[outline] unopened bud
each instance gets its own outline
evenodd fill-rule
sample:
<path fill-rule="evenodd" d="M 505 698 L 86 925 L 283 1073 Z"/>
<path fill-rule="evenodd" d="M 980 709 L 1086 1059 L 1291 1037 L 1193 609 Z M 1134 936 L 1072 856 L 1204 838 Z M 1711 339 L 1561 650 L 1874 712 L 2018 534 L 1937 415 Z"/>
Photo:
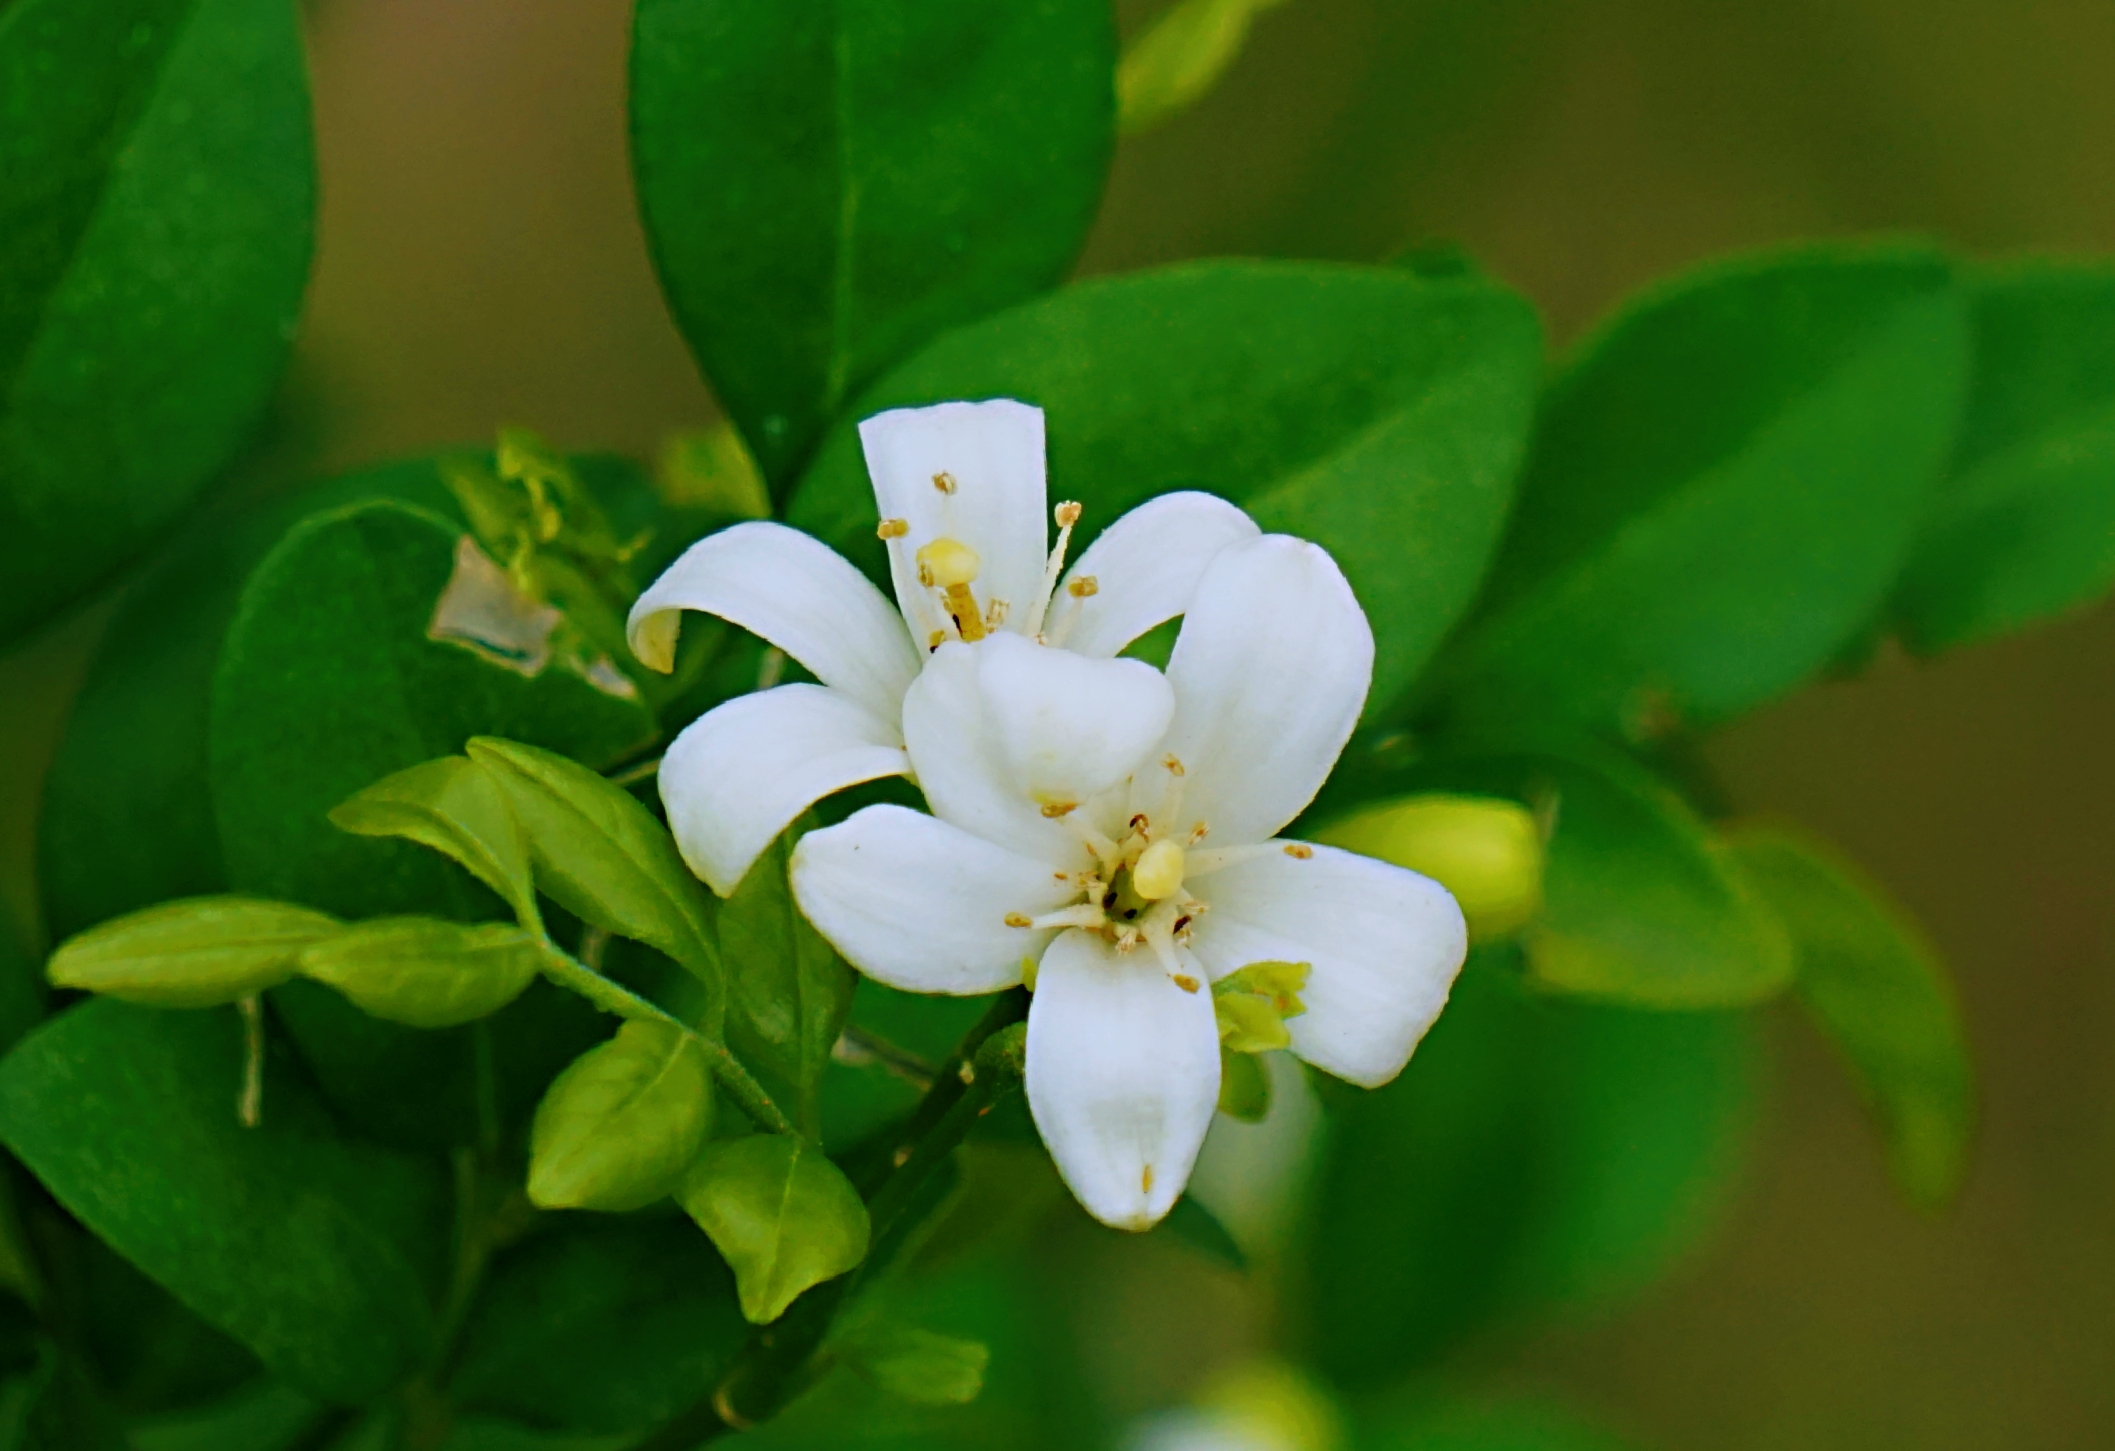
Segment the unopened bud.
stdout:
<path fill-rule="evenodd" d="M 1541 912 L 1545 849 L 1536 819 L 1523 805 L 1501 799 L 1433 794 L 1381 804 L 1336 823 L 1318 835 L 1320 839 L 1338 847 L 1384 860 L 1435 879 L 1455 897 L 1467 920 L 1471 939 L 1480 942 L 1500 940 L 1517 932 Z"/>

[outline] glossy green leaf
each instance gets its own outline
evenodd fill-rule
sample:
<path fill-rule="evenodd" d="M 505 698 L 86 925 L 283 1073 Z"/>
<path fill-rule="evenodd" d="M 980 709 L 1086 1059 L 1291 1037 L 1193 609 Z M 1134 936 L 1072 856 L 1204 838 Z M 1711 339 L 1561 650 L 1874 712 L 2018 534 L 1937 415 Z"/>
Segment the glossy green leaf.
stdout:
<path fill-rule="evenodd" d="M 1185 110 L 1206 94 L 1240 55 L 1256 16 L 1284 0 L 1178 0 L 1125 48 L 1117 70 L 1118 130 L 1126 137 L 1146 132 Z"/>
<path fill-rule="evenodd" d="M 1789 928 L 1798 958 L 1797 997 L 1847 1061 L 1881 1129 L 1893 1178 L 1904 1194 L 1922 1208 L 1938 1208 L 1955 1196 L 1965 1170 L 1975 1116 L 1975 1093 L 1967 1043 L 1952 985 L 1938 956 L 1904 910 L 1835 854 L 1791 833 L 1753 827 L 1735 834 L 1734 847 L 1743 865 Z"/>
<path fill-rule="evenodd" d="M 435 909 L 452 916 L 485 915 L 490 903 L 456 868 L 409 844 L 361 839 L 333 828 L 327 814 L 350 796 L 399 770 L 459 750 L 470 735 L 492 731 L 540 741 L 595 763 L 614 759 L 651 737 L 653 724 L 635 698 L 616 695 L 555 663 L 531 675 L 432 633 L 437 608 L 456 571 L 459 536 L 435 516 L 394 504 L 372 503 L 310 516 L 290 531 L 253 571 L 223 645 L 213 687 L 209 748 L 214 803 L 229 877 L 240 889 L 320 905 L 350 917 Z"/>
<path fill-rule="evenodd" d="M 990 1356 L 989 1347 L 975 1341 L 944 1335 L 880 1317 L 832 1343 L 836 1353 L 857 1372 L 890 1395 L 915 1405 L 961 1405 L 974 1401 L 982 1391 Z"/>
<path fill-rule="evenodd" d="M 1513 516 L 1478 610 L 1438 667 L 1435 689 L 1445 710 L 1476 723 L 1563 722 L 1651 737 L 1685 722 L 1722 720 L 1781 694 L 1822 667 L 1875 616 L 1891 586 L 1954 436 L 1967 369 L 1966 315 L 1946 259 L 1918 246 L 1829 246 L 1714 263 L 1635 299 L 1568 366 L 1549 389 Z"/>
<path fill-rule="evenodd" d="M 669 832 L 627 791 L 565 756 L 509 740 L 482 737 L 468 742 L 469 753 L 500 785 L 527 836 L 538 887 L 579 918 L 612 933 L 647 943 L 683 964 L 710 986 L 720 982 L 719 965 L 713 950 L 710 910 L 704 889 L 683 863 Z"/>
<path fill-rule="evenodd" d="M 140 1004 L 193 1008 L 224 1004 L 275 986 L 292 975 L 302 950 L 340 931 L 339 923 L 326 915 L 290 904 L 239 897 L 210 897 L 174 901 L 99 925 L 59 946 L 46 970 L 53 986 L 83 990 Z"/>
<path fill-rule="evenodd" d="M 1894 617 L 1910 648 L 1929 653 L 2011 631 L 2100 597 L 2115 581 L 2115 268 L 2037 262 L 1969 273 L 1974 362 L 1961 435 L 1949 474 L 1938 487 L 1894 601 Z"/>
<path fill-rule="evenodd" d="M 719 948 L 728 983 L 727 1041 L 783 1105 L 796 1106 L 797 1120 L 812 1138 L 820 1133 L 820 1087 L 851 1006 L 857 977 L 795 906 L 788 882 L 788 866 L 794 840 L 803 827 L 797 823 L 751 867 L 734 895 L 721 904 L 717 917 Z"/>
<path fill-rule="evenodd" d="M 1010 396 L 1045 409 L 1051 497 L 1085 504 L 1077 549 L 1129 508 L 1170 489 L 1201 488 L 1242 505 L 1265 527 L 1307 537 L 1331 550 L 1371 619 L 1380 646 L 1369 712 L 1380 712 L 1402 692 L 1475 591 L 1505 515 L 1542 360 L 1536 319 L 1517 297 L 1481 280 L 1426 281 L 1398 271 L 1305 264 L 1212 262 L 1084 284 L 949 335 L 889 374 L 859 400 L 851 415 L 952 399 Z M 834 429 L 791 505 L 790 518 L 885 578 L 872 494 L 851 422 Z"/>
<path fill-rule="evenodd" d="M 1500 1319 L 1556 1304 L 1589 1302 L 1638 1288 L 1705 1228 L 1726 1196 L 1745 1136 L 1752 1093 L 1753 1031 L 1742 1014 L 1645 1012 L 1525 992 L 1502 960 L 1478 953 L 1459 977 L 1447 1007 L 1401 1077 L 1383 1089 L 1333 1098 L 1330 1129 L 1315 1176 L 1311 1230 L 1303 1237 L 1306 1352 L 1313 1364 L 1346 1390 L 1364 1393 L 1410 1376 L 1467 1336 Z"/>
<path fill-rule="evenodd" d="M 768 478 L 782 487 L 833 417 L 875 373 L 943 331 L 1054 286 L 1069 268 L 1095 215 L 1112 142 L 1115 24 L 1104 0 L 1025 0 L 1001 6 L 892 0 L 820 5 L 746 5 L 727 0 L 642 0 L 636 11 L 631 70 L 632 159 L 642 213 L 671 312 Z"/>
<path fill-rule="evenodd" d="M 709 1143 L 686 1178 L 678 1197 L 685 1210 L 702 1227 L 734 1271 L 744 1317 L 759 1324 L 775 1321 L 803 1291 L 858 1266 L 869 1245 L 870 1223 L 866 1207 L 842 1172 L 812 1145 L 790 1136 L 753 1135 Z"/>
<path fill-rule="evenodd" d="M 432 1328 L 430 1287 L 438 1272 L 446 1198 L 432 1164 L 343 1140 L 298 1077 L 268 1063 L 263 1127 L 247 1130 L 236 1120 L 235 1101 L 242 1072 L 240 1028 L 233 1013 L 169 1014 L 98 999 L 75 1008 L 37 1029 L 0 1067 L 0 1136 L 69 1211 L 198 1313 L 250 1347 L 276 1374 L 325 1399 L 357 1403 L 382 1395 L 427 1354 Z"/>
<path fill-rule="evenodd" d="M 0 640 L 8 639 L 81 594 L 153 539 L 243 446 L 271 395 L 299 315 L 312 244 L 315 175 L 299 17 L 278 0 L 19 0 L 0 15 L 0 578 Z"/>
<path fill-rule="evenodd" d="M 463 756 L 447 756 L 400 771 L 355 794 L 331 810 L 329 820 L 341 829 L 358 835 L 402 837 L 448 855 L 492 889 L 526 922 L 538 921 L 527 842 L 499 784 L 486 769 Z"/>
<path fill-rule="evenodd" d="M 621 1433 L 658 1425 L 710 1392 L 747 1336 L 730 1274 L 710 1244 L 681 1216 L 588 1220 L 529 1242 L 497 1262 L 465 1335 L 460 1369 L 450 1384 L 451 1399 L 457 1407 L 588 1432 Z"/>
<path fill-rule="evenodd" d="M 337 989 L 363 1011 L 389 1021 L 426 1029 L 449 1027 L 487 1017 L 517 999 L 535 977 L 545 948 L 534 934 L 510 924 L 463 925 L 438 919 L 410 917 L 370 920 L 304 947 L 297 958 L 300 974 Z"/>
<path fill-rule="evenodd" d="M 552 1083 L 535 1115 L 527 1193 L 539 1207 L 623 1211 L 641 1207 L 674 1191 L 710 1128 L 712 1109 L 710 1068 L 699 1040 L 666 1023 L 628 1021 L 612 1039 L 581 1056 Z"/>

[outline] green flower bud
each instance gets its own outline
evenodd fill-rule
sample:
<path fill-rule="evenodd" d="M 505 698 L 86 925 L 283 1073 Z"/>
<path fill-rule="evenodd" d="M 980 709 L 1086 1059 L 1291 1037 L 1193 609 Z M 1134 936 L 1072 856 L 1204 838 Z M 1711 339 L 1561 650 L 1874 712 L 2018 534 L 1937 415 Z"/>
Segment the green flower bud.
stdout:
<path fill-rule="evenodd" d="M 1516 803 L 1500 799 L 1428 794 L 1378 805 L 1332 825 L 1318 838 L 1332 845 L 1380 859 L 1436 879 L 1454 896 L 1466 917 L 1472 941 L 1485 942 L 1509 938 L 1541 913 L 1544 858 L 1542 833 L 1534 814 Z"/>

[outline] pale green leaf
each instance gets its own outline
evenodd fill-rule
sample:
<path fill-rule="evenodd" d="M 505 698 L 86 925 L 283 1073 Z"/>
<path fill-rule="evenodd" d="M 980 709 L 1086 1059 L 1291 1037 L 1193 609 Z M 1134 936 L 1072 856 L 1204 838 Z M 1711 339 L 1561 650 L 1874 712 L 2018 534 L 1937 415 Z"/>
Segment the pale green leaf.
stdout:
<path fill-rule="evenodd" d="M 776 1320 L 805 1289 L 853 1269 L 866 1255 L 871 1230 L 867 1209 L 844 1174 L 812 1145 L 792 1136 L 754 1135 L 709 1144 L 686 1178 L 678 1198 L 734 1269 L 744 1316 L 758 1325 Z"/>
<path fill-rule="evenodd" d="M 543 1208 L 578 1208 L 622 1211 L 643 1207 L 675 1189 L 709 1130 L 712 1110 L 710 1070 L 700 1041 L 672 1025 L 648 1021 L 627 1021 L 614 1038 L 582 1055 L 553 1082 L 536 1114 L 531 1133 L 530 1199 Z"/>
<path fill-rule="evenodd" d="M 544 949 L 538 936 L 510 924 L 464 925 L 437 919 L 408 917 L 364 922 L 302 949 L 298 962 L 300 974 L 332 986 L 370 1015 L 419 1028 L 444 1028 L 492 1015 L 519 996 L 535 977 Z"/>
<path fill-rule="evenodd" d="M 499 785 L 481 765 L 462 756 L 448 756 L 399 771 L 352 796 L 330 811 L 330 821 L 341 829 L 358 835 L 403 837 L 448 855 L 484 882 L 527 922 L 537 921 L 527 843 Z"/>
<path fill-rule="evenodd" d="M 978 1342 L 937 1333 L 887 1319 L 879 1319 L 862 1326 L 836 1343 L 835 1350 L 848 1365 L 881 1389 L 906 1402 L 921 1405 L 962 1405 L 974 1401 L 982 1391 L 990 1356 L 989 1348 Z"/>
<path fill-rule="evenodd" d="M 224 896 L 177 900 L 107 922 L 69 939 L 53 955 L 46 972 L 54 986 L 94 992 L 132 1002 L 169 1007 L 202 1007 L 227 1003 L 276 985 L 294 974 L 298 955 L 308 946 L 340 930 L 335 919 L 299 906 L 242 897 Z"/>

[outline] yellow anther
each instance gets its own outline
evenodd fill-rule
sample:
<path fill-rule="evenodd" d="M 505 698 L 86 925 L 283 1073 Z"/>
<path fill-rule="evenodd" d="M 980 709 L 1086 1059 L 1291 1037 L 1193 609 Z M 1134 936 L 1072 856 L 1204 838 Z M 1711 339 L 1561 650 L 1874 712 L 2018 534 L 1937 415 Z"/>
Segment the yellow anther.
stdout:
<path fill-rule="evenodd" d="M 972 548 L 952 538 L 940 537 L 921 547 L 915 555 L 922 581 L 944 589 L 970 584 L 979 576 L 980 559 Z"/>
<path fill-rule="evenodd" d="M 1181 760 L 1172 753 L 1164 757 L 1162 764 L 1171 776 L 1182 777 L 1187 773 Z"/>
<path fill-rule="evenodd" d="M 1284 854 L 1295 859 L 1302 860 L 1311 859 L 1314 853 L 1312 847 L 1299 843 L 1292 843 L 1284 846 Z"/>
<path fill-rule="evenodd" d="M 1082 513 L 1082 504 L 1072 501 L 1066 501 L 1057 505 L 1054 511 L 1055 522 L 1061 527 L 1068 528 L 1076 524 Z"/>
<path fill-rule="evenodd" d="M 1004 924 L 1010 928 L 1028 928 L 1033 920 L 1026 915 L 1016 912 L 1010 912 L 1005 915 Z"/>
<path fill-rule="evenodd" d="M 1185 872 L 1185 858 L 1183 849 L 1173 841 L 1163 840 L 1146 847 L 1132 870 L 1132 888 L 1139 897 L 1151 901 L 1158 901 L 1174 895 L 1182 886 Z"/>
<path fill-rule="evenodd" d="M 942 471 L 932 475 L 932 481 L 936 489 L 942 493 L 952 495 L 957 491 L 957 482 L 950 472 Z"/>
<path fill-rule="evenodd" d="M 928 645 L 929 651 L 938 649 L 947 639 L 945 630 L 934 630 L 929 634 Z"/>
<path fill-rule="evenodd" d="M 907 520 L 899 518 L 882 519 L 877 527 L 877 537 L 887 540 L 903 537 L 909 532 L 909 524 Z"/>
<path fill-rule="evenodd" d="M 1098 594 L 1098 582 L 1095 576 L 1081 576 L 1071 581 L 1067 586 L 1068 593 L 1075 598 L 1084 599 Z"/>
<path fill-rule="evenodd" d="M 1041 802 L 1041 816 L 1050 819 L 1064 818 L 1077 808 L 1078 802 L 1067 799 L 1052 799 Z"/>
<path fill-rule="evenodd" d="M 1186 974 L 1173 974 L 1170 979 L 1184 992 L 1193 994 L 1199 991 L 1201 986 L 1199 980 Z"/>

